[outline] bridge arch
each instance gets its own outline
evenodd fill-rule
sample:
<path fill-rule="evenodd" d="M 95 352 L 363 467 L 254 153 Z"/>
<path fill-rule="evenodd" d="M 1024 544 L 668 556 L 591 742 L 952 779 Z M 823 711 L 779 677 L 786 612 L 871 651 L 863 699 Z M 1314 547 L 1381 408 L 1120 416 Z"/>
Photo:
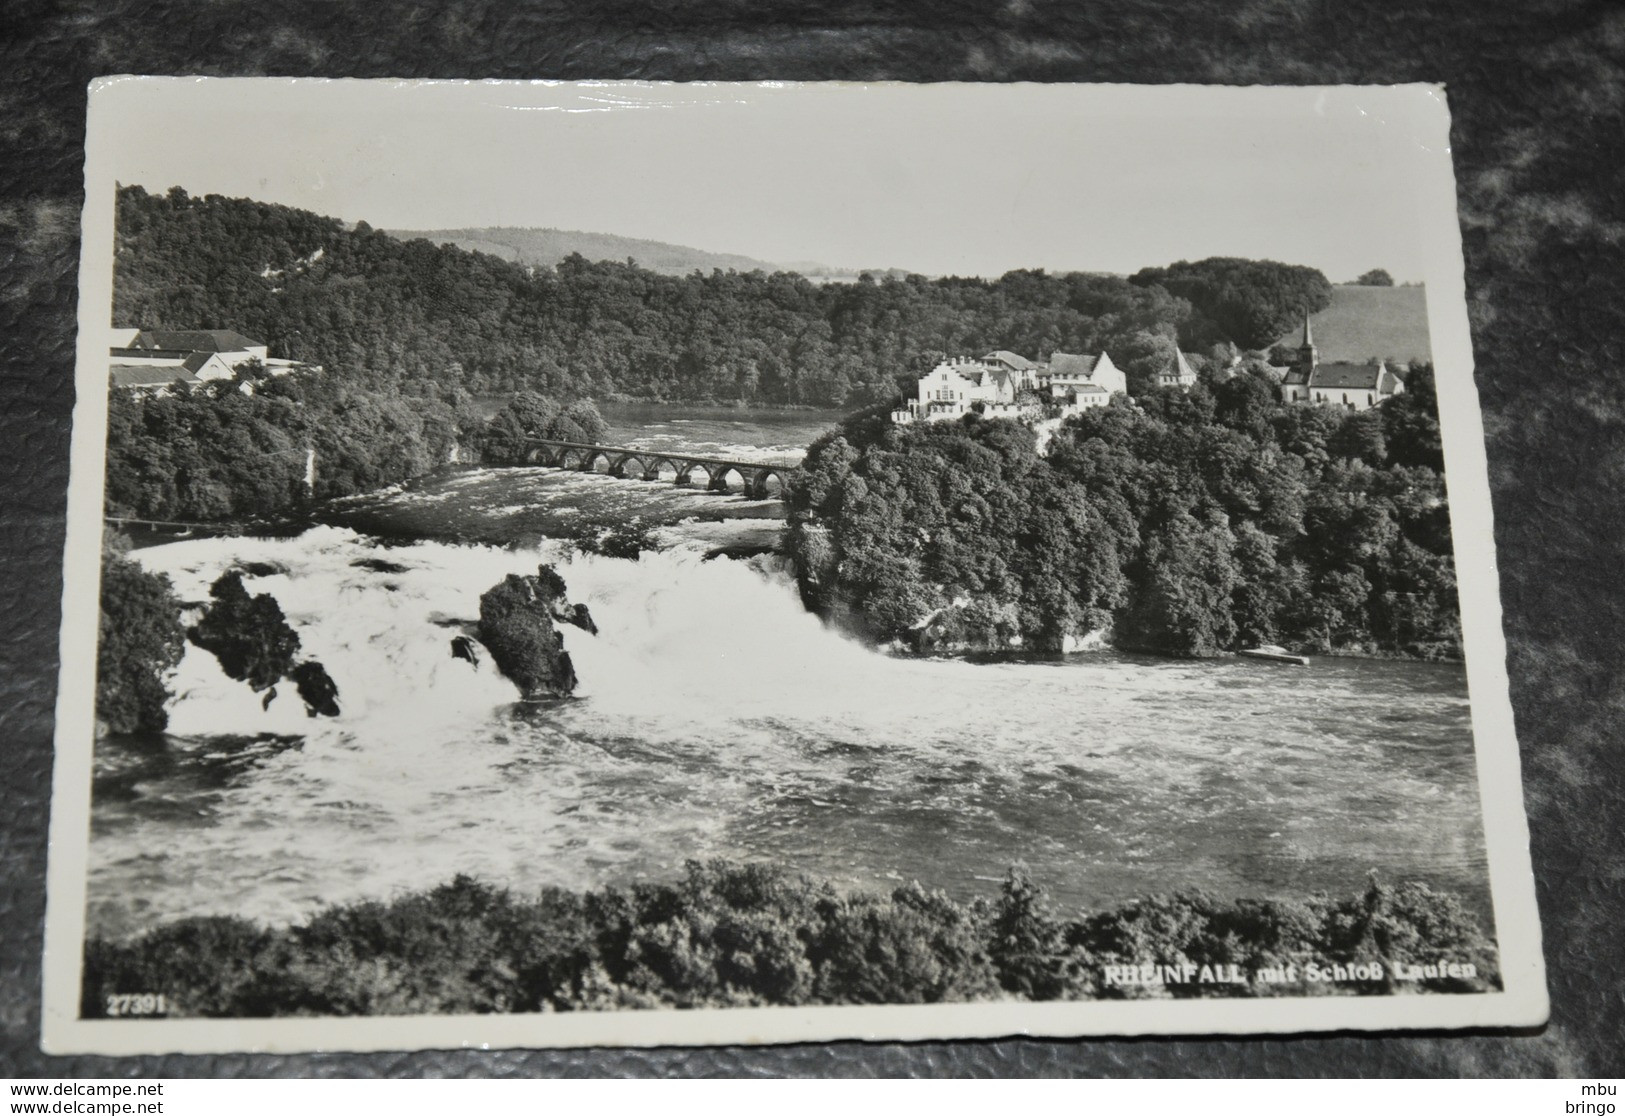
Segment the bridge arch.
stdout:
<path fill-rule="evenodd" d="M 589 473 L 602 472 L 613 475 L 612 471 L 614 459 L 609 451 L 595 446 L 582 451 L 583 457 L 580 467 L 580 471 Z M 604 467 L 601 471 L 597 466 L 601 461 Z"/>
<path fill-rule="evenodd" d="M 705 489 L 712 490 L 716 482 L 715 468 L 710 464 L 702 460 L 677 458 L 675 462 L 676 472 L 675 485 L 682 487 L 687 487 L 695 484 L 694 474 L 697 472 L 703 476 Z"/>
<path fill-rule="evenodd" d="M 786 485 L 786 477 L 780 469 L 767 467 L 759 469 L 747 489 L 747 495 L 753 499 L 782 499 Z"/>
<path fill-rule="evenodd" d="M 674 484 L 678 475 L 678 467 L 676 459 L 666 455 L 650 453 L 642 458 L 644 467 L 642 479 L 646 481 L 659 481 L 663 479 L 669 474 L 671 480 Z"/>
<path fill-rule="evenodd" d="M 749 467 L 728 463 L 719 463 L 711 475 L 708 491 L 728 493 L 733 491 L 728 479 L 730 475 L 736 475 L 739 479 L 739 491 L 741 495 L 748 495 L 752 487 L 755 471 Z"/>
<path fill-rule="evenodd" d="M 628 462 L 637 462 L 636 471 L 631 474 L 641 478 L 648 471 L 643 454 L 636 452 L 624 452 L 614 456 L 610 463 L 608 473 L 611 477 L 623 479 L 629 475 Z"/>

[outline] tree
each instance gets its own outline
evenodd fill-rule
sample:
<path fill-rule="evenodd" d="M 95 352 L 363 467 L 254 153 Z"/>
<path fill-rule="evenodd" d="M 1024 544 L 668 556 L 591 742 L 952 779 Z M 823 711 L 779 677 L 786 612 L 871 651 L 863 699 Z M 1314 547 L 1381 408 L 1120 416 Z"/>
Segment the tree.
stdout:
<path fill-rule="evenodd" d="M 148 572 L 122 552 L 128 543 L 115 537 L 104 550 L 101 581 L 96 718 L 114 733 L 159 732 L 167 726 L 168 676 L 181 661 L 186 637 L 179 620 L 181 607 L 166 576 Z"/>
<path fill-rule="evenodd" d="M 1380 412 L 1390 460 L 1399 465 L 1425 467 L 1436 472 L 1443 473 L 1443 456 L 1439 430 L 1434 372 L 1430 364 L 1411 365 L 1404 377 L 1405 390 L 1382 405 Z"/>
<path fill-rule="evenodd" d="M 1360 460 L 1376 468 L 1386 464 L 1387 454 L 1383 408 L 1372 408 L 1367 410 L 1348 414 L 1327 444 L 1328 451 L 1335 456 Z"/>
<path fill-rule="evenodd" d="M 1129 280 L 1139 286 L 1159 286 L 1187 300 L 1221 328 L 1228 339 L 1245 349 L 1260 349 L 1272 343 L 1306 315 L 1316 313 L 1330 304 L 1331 285 L 1320 271 L 1303 266 L 1225 257 L 1216 257 L 1194 262 L 1181 261 L 1165 268 L 1144 268 Z"/>
<path fill-rule="evenodd" d="M 1355 280 L 1355 285 L 1368 286 L 1391 287 L 1395 285 L 1393 278 L 1386 270 L 1378 268 L 1368 271 Z"/>
<path fill-rule="evenodd" d="M 1181 511 L 1150 533 L 1127 606 L 1119 611 L 1115 631 L 1124 645 L 1182 656 L 1207 656 L 1233 645 L 1237 626 L 1231 610 L 1231 595 L 1241 580 L 1235 556 L 1235 540 L 1228 528 L 1218 523 L 1203 524 Z"/>

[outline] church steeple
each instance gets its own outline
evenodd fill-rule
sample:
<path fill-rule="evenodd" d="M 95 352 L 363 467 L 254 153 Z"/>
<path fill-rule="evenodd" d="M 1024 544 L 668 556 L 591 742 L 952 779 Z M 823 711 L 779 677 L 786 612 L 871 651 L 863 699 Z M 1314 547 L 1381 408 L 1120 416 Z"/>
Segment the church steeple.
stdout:
<path fill-rule="evenodd" d="M 1306 313 L 1304 319 L 1302 342 L 1298 350 L 1299 364 L 1303 369 L 1306 376 L 1313 372 L 1318 362 L 1318 353 L 1313 341 L 1309 315 Z"/>

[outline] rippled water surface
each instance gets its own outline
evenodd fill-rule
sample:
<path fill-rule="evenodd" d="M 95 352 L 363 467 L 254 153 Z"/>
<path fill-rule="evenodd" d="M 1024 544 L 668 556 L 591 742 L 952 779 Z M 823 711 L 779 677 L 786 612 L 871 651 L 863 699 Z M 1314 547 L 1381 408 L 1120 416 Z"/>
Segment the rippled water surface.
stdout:
<path fill-rule="evenodd" d="M 147 745 L 107 740 L 98 749 L 90 907 L 97 928 L 122 932 L 188 913 L 235 913 L 275 921 L 295 919 L 327 901 L 386 895 L 469 872 L 526 888 L 669 877 L 690 857 L 769 858 L 861 887 L 910 878 L 969 897 L 1019 859 L 1068 905 L 1099 905 L 1171 888 L 1202 887 L 1224 895 L 1355 889 L 1368 869 L 1450 885 L 1483 908 L 1483 862 L 1463 672 L 1449 665 L 1323 660 L 1304 670 L 1238 660 L 1180 663 L 1103 653 L 1050 662 L 973 663 L 886 658 L 834 635 L 801 609 L 790 580 L 767 561 L 705 560 L 693 548 L 648 554 L 637 562 L 591 557 L 560 561 L 573 598 L 588 602 L 601 633 L 565 632 L 582 684 L 577 701 L 526 707 L 486 660 L 476 668 L 450 655 L 449 640 L 476 617 L 483 589 L 556 553 L 430 543 L 385 548 L 343 529 L 318 528 L 295 540 L 196 540 L 142 550 L 143 562 L 172 576 L 183 599 L 201 601 L 220 570 L 250 564 L 249 588 L 277 596 L 305 645 L 340 685 L 341 718 L 311 721 L 291 694 L 271 703 L 224 677 L 210 654 L 187 648 L 167 740 Z"/>

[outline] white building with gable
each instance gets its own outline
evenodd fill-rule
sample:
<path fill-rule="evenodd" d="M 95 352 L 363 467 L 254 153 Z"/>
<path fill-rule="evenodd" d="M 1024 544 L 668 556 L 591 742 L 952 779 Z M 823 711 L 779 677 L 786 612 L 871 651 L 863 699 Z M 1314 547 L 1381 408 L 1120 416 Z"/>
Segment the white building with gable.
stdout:
<path fill-rule="evenodd" d="M 1104 352 L 1096 354 L 1053 353 L 1048 363 L 1039 363 L 1000 349 L 978 358 L 958 357 L 943 361 L 918 381 L 917 395 L 892 412 L 893 423 L 952 420 L 973 412 L 985 417 L 1038 418 L 1042 412 L 1041 402 L 1063 415 L 1108 403 L 1114 394 L 1127 392 L 1127 379 Z"/>

